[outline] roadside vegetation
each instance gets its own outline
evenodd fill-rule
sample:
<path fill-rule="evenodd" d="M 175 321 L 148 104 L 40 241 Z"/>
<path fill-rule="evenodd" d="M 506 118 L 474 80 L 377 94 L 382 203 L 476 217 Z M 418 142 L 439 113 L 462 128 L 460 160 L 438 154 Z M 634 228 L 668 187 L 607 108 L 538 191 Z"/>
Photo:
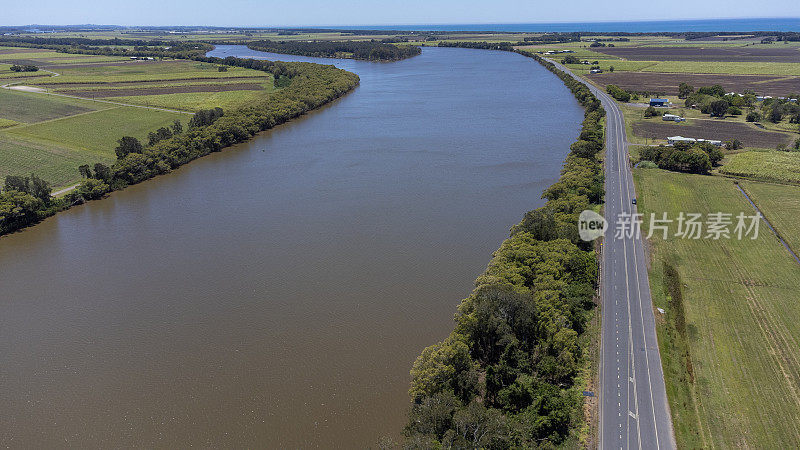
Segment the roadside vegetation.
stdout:
<path fill-rule="evenodd" d="M 461 448 L 548 447 L 579 443 L 588 419 L 584 416 L 581 390 L 590 339 L 587 332 L 593 312 L 597 280 L 596 256 L 591 245 L 578 239 L 577 216 L 582 210 L 595 207 L 603 201 L 602 169 L 597 156 L 603 148 L 603 111 L 599 102 L 584 85 L 548 63 L 540 61 L 564 81 L 586 110 L 580 139 L 572 145 L 559 181 L 545 191 L 546 205 L 525 215 L 524 220 L 511 229 L 511 235 L 494 254 L 486 271 L 476 281 L 476 289 L 459 306 L 454 330 L 447 339 L 424 350 L 412 367 L 412 406 L 405 432 L 406 446 L 416 448 L 456 447 Z"/>

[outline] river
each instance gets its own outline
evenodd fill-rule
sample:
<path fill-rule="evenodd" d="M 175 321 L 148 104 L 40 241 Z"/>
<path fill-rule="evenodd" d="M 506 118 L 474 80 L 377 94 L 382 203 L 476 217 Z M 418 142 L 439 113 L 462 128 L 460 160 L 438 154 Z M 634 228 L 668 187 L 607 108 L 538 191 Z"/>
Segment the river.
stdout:
<path fill-rule="evenodd" d="M 0 445 L 15 447 L 366 447 L 382 436 L 399 436 L 408 406 L 409 369 L 421 349 L 448 336 L 458 302 L 468 294 L 495 250 L 526 211 L 541 205 L 541 191 L 556 180 L 569 146 L 578 134 L 583 112 L 560 80 L 531 59 L 500 51 L 426 48 L 420 56 L 392 64 L 273 55 L 275 59 L 312 61 L 335 65 L 361 75 L 361 85 L 352 93 L 315 112 L 260 135 L 249 142 L 196 161 L 173 172 L 55 216 L 34 227 L 0 238 Z M 219 46 L 212 56 L 271 57 L 239 46 Z"/>

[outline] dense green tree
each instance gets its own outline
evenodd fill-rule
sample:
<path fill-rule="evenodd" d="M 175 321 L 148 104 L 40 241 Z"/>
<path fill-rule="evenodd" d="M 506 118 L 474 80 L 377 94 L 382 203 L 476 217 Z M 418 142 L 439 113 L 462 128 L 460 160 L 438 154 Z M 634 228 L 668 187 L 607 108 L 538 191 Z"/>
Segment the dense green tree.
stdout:
<path fill-rule="evenodd" d="M 628 102 L 631 98 L 631 94 L 622 89 L 615 85 L 610 84 L 606 86 L 606 91 L 616 100 L 622 102 Z"/>
<path fill-rule="evenodd" d="M 782 108 L 778 105 L 775 105 L 771 110 L 769 114 L 769 120 L 774 123 L 778 123 L 782 121 L 783 117 L 783 112 Z"/>
<path fill-rule="evenodd" d="M 763 119 L 762 118 L 761 114 L 758 112 L 753 110 L 748 113 L 746 117 L 746 121 L 749 122 L 759 122 Z"/>
<path fill-rule="evenodd" d="M 94 166 L 94 178 L 107 182 L 111 179 L 111 169 L 104 164 L 100 163 L 96 163 Z"/>
<path fill-rule="evenodd" d="M 470 356 L 469 348 L 463 341 L 451 338 L 445 341 L 426 348 L 414 363 L 411 372 L 413 381 L 409 393 L 417 402 L 424 398 L 440 392 L 448 391 L 453 393 L 463 401 L 469 401 L 475 394 L 477 375 L 474 364 Z"/>
<path fill-rule="evenodd" d="M 125 157 L 129 154 L 136 153 L 142 153 L 143 147 L 141 143 L 137 138 L 129 136 L 124 136 L 118 140 L 118 145 L 115 149 L 115 152 L 118 159 L 121 159 Z"/>
<path fill-rule="evenodd" d="M 729 109 L 729 103 L 725 100 L 717 100 L 710 103 L 709 107 L 711 116 L 718 117 L 724 117 Z"/>
<path fill-rule="evenodd" d="M 691 95 L 694 91 L 694 87 L 684 82 L 681 82 L 678 87 L 678 96 L 680 99 L 684 99 Z"/>
<path fill-rule="evenodd" d="M 4 187 L 4 191 L 15 191 L 27 193 L 30 193 L 29 188 L 29 178 L 27 177 L 11 175 L 7 175 L 5 178 Z"/>
<path fill-rule="evenodd" d="M 697 92 L 701 94 L 722 98 L 726 93 L 724 89 L 721 85 L 714 85 L 712 86 L 708 86 L 699 88 Z"/>
<path fill-rule="evenodd" d="M 110 191 L 110 186 L 101 180 L 91 178 L 87 178 L 80 184 L 76 190 L 76 193 L 86 200 L 90 200 L 102 198 L 107 193 Z"/>
<path fill-rule="evenodd" d="M 78 167 L 81 177 L 86 178 L 91 178 L 92 176 L 91 170 L 88 164 L 85 164 Z"/>
<path fill-rule="evenodd" d="M 173 136 L 174 135 L 180 134 L 183 132 L 183 128 L 182 124 L 180 120 L 175 120 L 172 126 L 171 127 Z"/>
<path fill-rule="evenodd" d="M 29 193 L 33 196 L 37 198 L 46 204 L 50 202 L 51 198 L 51 194 L 52 190 L 48 182 L 40 178 L 34 174 L 31 174 L 30 179 L 29 189 Z"/>

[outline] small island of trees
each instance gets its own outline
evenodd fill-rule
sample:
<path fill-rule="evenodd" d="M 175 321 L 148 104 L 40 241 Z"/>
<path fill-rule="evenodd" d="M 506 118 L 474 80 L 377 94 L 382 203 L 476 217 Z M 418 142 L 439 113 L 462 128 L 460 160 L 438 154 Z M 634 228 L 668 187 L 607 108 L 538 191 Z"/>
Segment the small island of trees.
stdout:
<path fill-rule="evenodd" d="M 248 43 L 248 48 L 259 51 L 299 55 L 313 57 L 330 57 L 349 58 L 374 61 L 397 61 L 418 55 L 422 52 L 418 46 L 399 46 L 375 40 L 365 41 L 280 41 L 262 40 Z"/>

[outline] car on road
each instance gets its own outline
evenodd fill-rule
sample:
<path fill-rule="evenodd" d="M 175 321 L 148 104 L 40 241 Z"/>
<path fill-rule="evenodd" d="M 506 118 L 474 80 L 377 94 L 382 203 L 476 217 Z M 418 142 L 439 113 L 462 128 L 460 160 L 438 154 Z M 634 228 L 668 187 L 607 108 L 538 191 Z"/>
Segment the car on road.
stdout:
<path fill-rule="evenodd" d="M 632 200 L 632 204 L 635 205 L 637 204 L 637 199 L 635 198 L 633 199 Z"/>

